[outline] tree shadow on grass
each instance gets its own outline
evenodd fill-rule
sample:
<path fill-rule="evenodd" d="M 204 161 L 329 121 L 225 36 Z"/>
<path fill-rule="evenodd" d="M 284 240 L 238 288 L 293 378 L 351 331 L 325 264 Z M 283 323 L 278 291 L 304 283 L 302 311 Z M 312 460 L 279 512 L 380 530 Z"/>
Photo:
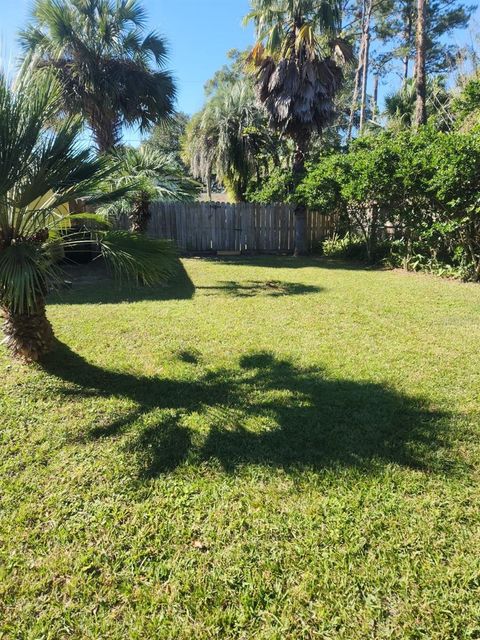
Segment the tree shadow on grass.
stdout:
<path fill-rule="evenodd" d="M 442 473 L 453 469 L 446 436 L 449 420 L 448 414 L 430 410 L 421 399 L 408 397 L 379 384 L 328 378 L 319 367 L 299 368 L 287 360 L 280 360 L 270 353 L 254 353 L 241 358 L 237 367 L 206 372 L 198 368 L 197 378 L 177 379 L 141 377 L 103 369 L 89 363 L 60 343 L 57 349 L 43 363 L 44 369 L 61 380 L 60 393 L 73 397 L 126 398 L 133 400 L 137 408 L 113 419 L 108 418 L 93 426 L 83 435 L 86 441 L 113 437 L 128 433 L 128 449 L 138 460 L 138 474 L 146 479 L 173 470 L 185 460 L 194 463 L 217 460 L 227 472 L 234 472 L 238 464 L 251 464 L 282 468 L 288 471 L 304 468 L 319 469 L 338 466 L 357 467 L 372 471 L 390 463 Z M 189 428 L 189 418 L 201 423 L 201 434 Z"/>
<path fill-rule="evenodd" d="M 249 256 L 210 258 L 201 258 L 205 260 L 220 262 L 224 265 L 231 266 L 260 267 L 271 269 L 304 269 L 313 267 L 332 270 L 363 271 L 381 270 L 384 268 L 380 265 L 370 265 L 367 263 L 359 261 L 349 261 L 338 259 L 330 259 L 320 255 L 312 255 L 303 257 L 299 257 L 280 255 L 253 255 Z"/>
<path fill-rule="evenodd" d="M 63 290 L 50 296 L 49 301 L 52 304 L 117 304 L 123 302 L 132 302 L 148 300 L 185 300 L 193 298 L 195 291 L 195 287 L 181 261 L 178 259 L 174 274 L 165 284 L 150 286 L 133 285 L 126 283 L 120 284 L 112 279 L 103 263 L 99 261 L 86 265 L 71 266 L 65 269 L 66 275 L 72 282 L 72 288 Z"/>
<path fill-rule="evenodd" d="M 240 282 L 232 281 L 221 281 L 215 286 L 202 286 L 196 287 L 200 290 L 204 290 L 209 295 L 227 295 L 240 298 L 253 297 L 261 295 L 265 295 L 269 297 L 280 297 L 292 295 L 303 295 L 321 292 L 322 288 L 316 286 L 299 283 L 294 283 L 275 280 L 262 281 L 256 280 Z"/>

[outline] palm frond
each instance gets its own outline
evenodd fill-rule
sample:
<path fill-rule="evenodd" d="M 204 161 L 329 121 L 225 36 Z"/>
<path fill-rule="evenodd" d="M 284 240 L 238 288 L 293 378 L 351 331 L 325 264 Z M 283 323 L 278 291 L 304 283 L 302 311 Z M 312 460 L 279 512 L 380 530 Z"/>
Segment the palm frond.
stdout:
<path fill-rule="evenodd" d="M 106 263 L 119 280 L 133 281 L 137 283 L 152 284 L 164 281 L 173 275 L 178 265 L 177 252 L 174 244 L 168 241 L 151 239 L 141 234 L 134 234 L 123 231 L 111 231 L 103 233 L 97 233 L 96 238 Z"/>

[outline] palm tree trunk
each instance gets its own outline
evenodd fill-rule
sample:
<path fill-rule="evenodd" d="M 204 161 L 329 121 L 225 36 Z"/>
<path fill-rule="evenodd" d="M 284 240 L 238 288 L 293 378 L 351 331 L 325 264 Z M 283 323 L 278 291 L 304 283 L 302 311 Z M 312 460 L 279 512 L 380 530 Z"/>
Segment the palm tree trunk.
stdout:
<path fill-rule="evenodd" d="M 307 210 L 305 205 L 298 203 L 295 208 L 295 239 L 294 254 L 296 257 L 308 254 L 307 239 Z M 304 176 L 305 168 L 305 144 L 301 141 L 297 141 L 293 165 L 294 186 L 298 185 Z"/>
<path fill-rule="evenodd" d="M 130 216 L 131 224 L 130 228 L 133 233 L 143 234 L 147 232 L 148 224 L 151 216 L 150 209 L 150 203 L 148 199 L 142 198 L 133 204 L 132 212 Z"/>
<path fill-rule="evenodd" d="M 416 87 L 416 103 L 415 126 L 418 127 L 426 123 L 427 119 L 426 106 L 426 63 L 425 59 L 426 47 L 425 27 L 426 19 L 426 7 L 425 0 L 418 0 L 417 36 L 416 37 L 416 73 L 415 77 Z"/>
<path fill-rule="evenodd" d="M 54 335 L 52 327 L 46 315 L 45 302 L 43 299 L 37 299 L 36 311 L 29 314 L 24 314 L 16 313 L 9 309 L 3 306 L 2 310 L 4 318 L 3 329 L 5 336 L 4 342 L 15 357 L 28 362 L 33 362 L 38 360 L 52 349 L 54 339 Z"/>
<path fill-rule="evenodd" d="M 120 128 L 119 123 L 105 116 L 97 111 L 89 116 L 89 124 L 95 140 L 97 148 L 100 154 L 104 154 L 113 150 L 119 144 L 119 132 Z"/>

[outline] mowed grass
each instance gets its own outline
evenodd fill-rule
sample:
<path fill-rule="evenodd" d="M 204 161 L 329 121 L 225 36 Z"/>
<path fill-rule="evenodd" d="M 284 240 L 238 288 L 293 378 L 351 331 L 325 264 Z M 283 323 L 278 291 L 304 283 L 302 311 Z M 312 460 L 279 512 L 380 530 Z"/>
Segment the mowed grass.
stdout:
<path fill-rule="evenodd" d="M 84 281 L 51 302 L 47 311 L 61 343 L 41 368 L 12 363 L 0 349 L 1 471 L 0 637 L 11 639 L 207 639 L 264 640 L 408 638 L 449 639 L 480 638 L 480 367 L 480 287 L 397 272 L 369 271 L 317 261 L 286 258 L 254 258 L 228 261 L 186 259 L 178 279 L 166 288 L 120 292 L 109 282 Z"/>

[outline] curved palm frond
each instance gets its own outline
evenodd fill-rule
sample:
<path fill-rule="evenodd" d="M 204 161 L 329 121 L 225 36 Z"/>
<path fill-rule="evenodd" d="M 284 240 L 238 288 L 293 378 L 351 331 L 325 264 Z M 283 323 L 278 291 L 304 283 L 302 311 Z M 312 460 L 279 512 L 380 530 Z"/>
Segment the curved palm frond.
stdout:
<path fill-rule="evenodd" d="M 63 100 L 61 111 L 71 114 L 80 113 L 93 132 L 98 148 L 102 151 L 110 150 L 119 143 L 122 125 L 139 125 L 142 130 L 173 114 L 176 90 L 172 75 L 165 69 L 168 53 L 165 40 L 155 32 L 145 33 L 146 14 L 141 4 L 135 0 L 88 0 L 36 0 L 32 14 L 32 23 L 20 34 L 20 41 L 31 66 L 54 69 L 63 87 Z"/>
<path fill-rule="evenodd" d="M 253 12 L 246 18 L 254 22 L 257 34 L 257 44 L 248 60 L 255 70 L 257 96 L 267 110 L 272 127 L 281 131 L 294 139 L 303 148 L 312 132 L 320 132 L 331 122 L 335 114 L 334 100 L 343 80 L 341 64 L 348 62 L 351 57 L 350 47 L 337 36 L 341 23 L 340 3 L 336 0 L 252 0 Z"/>
<path fill-rule="evenodd" d="M 212 173 L 225 183 L 232 197 L 236 200 L 243 200 L 249 178 L 259 167 L 265 153 L 275 154 L 273 142 L 267 127 L 264 113 L 256 102 L 253 89 L 249 81 L 242 81 L 232 86 L 228 85 L 219 89 L 215 95 L 209 100 L 200 114 L 191 121 L 187 128 L 187 137 L 186 144 L 188 157 L 192 174 L 208 184 Z"/>
<path fill-rule="evenodd" d="M 124 196 L 131 189 L 131 185 L 122 185 L 106 194 L 101 188 L 117 167 L 109 158 L 94 158 L 78 141 L 79 122 L 68 117 L 59 128 L 49 129 L 49 122 L 62 100 L 61 88 L 52 73 L 45 72 L 25 78 L 12 89 L 0 75 L 0 209 L 0 306 L 6 310 L 11 318 L 18 314 L 31 315 L 44 308 L 44 298 L 47 292 L 58 283 L 59 270 L 57 266 L 59 251 L 65 245 L 80 245 L 93 239 L 85 240 L 85 233 L 76 231 L 80 220 L 94 225 L 93 240 L 119 275 L 137 278 L 149 283 L 166 276 L 173 249 L 152 240 L 130 240 L 124 235 L 119 236 L 101 224 L 103 220 L 91 214 L 72 215 L 68 204 L 81 197 L 90 202 L 104 202 Z"/>

